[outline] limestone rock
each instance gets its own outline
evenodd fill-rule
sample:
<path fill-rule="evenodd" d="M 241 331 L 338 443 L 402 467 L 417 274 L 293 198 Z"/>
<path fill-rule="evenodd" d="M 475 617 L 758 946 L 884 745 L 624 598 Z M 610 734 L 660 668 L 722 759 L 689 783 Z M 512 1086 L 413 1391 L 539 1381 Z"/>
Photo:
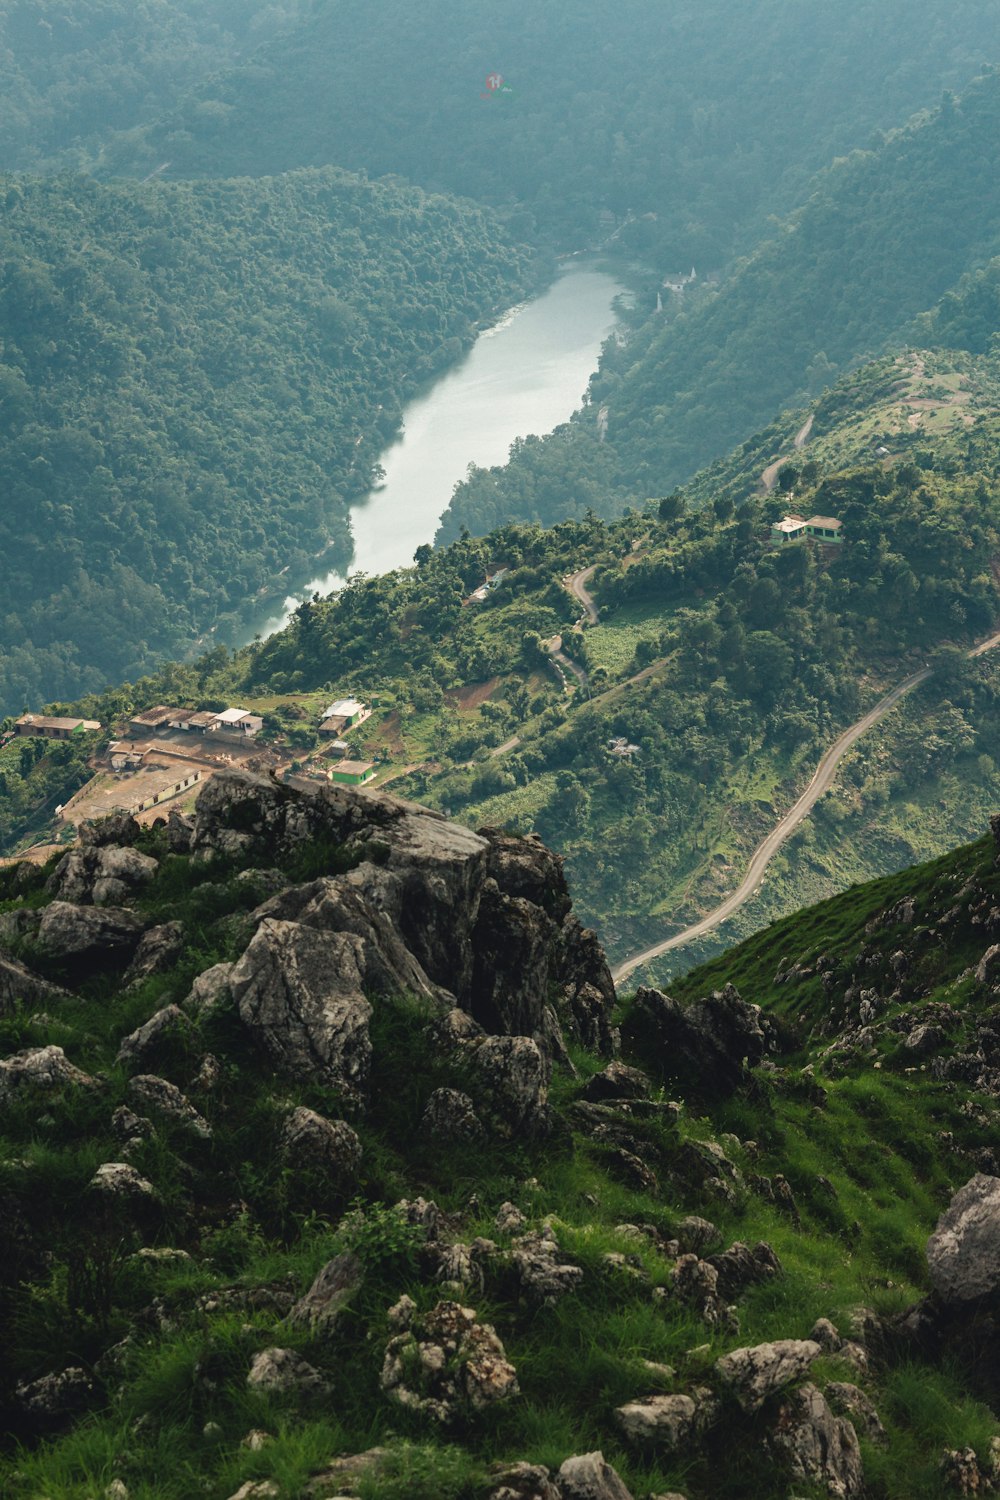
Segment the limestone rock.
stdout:
<path fill-rule="evenodd" d="M 329 1392 L 329 1385 L 316 1369 L 294 1350 L 272 1347 L 260 1352 L 254 1358 L 246 1380 L 249 1388 L 280 1397 L 299 1396 L 309 1398 L 320 1398 Z"/>
<path fill-rule="evenodd" d="M 352 1252 L 344 1252 L 329 1261 L 318 1273 L 308 1291 L 295 1305 L 288 1316 L 288 1322 L 293 1327 L 309 1328 L 314 1334 L 326 1335 L 332 1331 L 341 1312 L 360 1287 L 363 1279 L 362 1264 Z"/>
<path fill-rule="evenodd" d="M 55 1046 L 27 1049 L 0 1061 L 0 1105 L 21 1091 L 31 1089 L 47 1091 L 71 1087 L 97 1087 L 96 1080 L 69 1062 L 62 1048 Z"/>
<path fill-rule="evenodd" d="M 361 1142 L 356 1132 L 343 1120 L 332 1121 L 301 1105 L 293 1110 L 283 1125 L 280 1141 L 280 1150 L 285 1161 L 294 1168 L 303 1168 L 335 1180 L 346 1182 L 355 1176 L 363 1154 Z"/>
<path fill-rule="evenodd" d="M 109 846 L 132 847 L 142 834 L 142 828 L 133 815 L 122 809 L 98 820 L 88 820 L 81 824 L 78 830 L 79 844 L 86 848 L 104 848 Z"/>
<path fill-rule="evenodd" d="M 69 851 L 59 863 L 47 883 L 46 890 L 58 899 L 84 906 L 105 906 L 120 903 L 135 895 L 147 885 L 156 873 L 158 861 L 129 847 L 94 845 L 83 845 Z"/>
<path fill-rule="evenodd" d="M 49 957 L 72 964 L 74 970 L 91 971 L 95 969 L 125 968 L 133 957 L 144 933 L 144 922 L 136 913 L 116 906 L 84 907 L 56 899 L 44 909 L 38 932 L 38 945 Z"/>
<path fill-rule="evenodd" d="M 450 1088 L 438 1088 L 432 1092 L 427 1102 L 420 1126 L 421 1133 L 433 1139 L 470 1144 L 481 1142 L 486 1138 L 486 1130 L 476 1114 L 472 1099 L 466 1093 Z"/>
<path fill-rule="evenodd" d="M 536 1042 L 527 1036 L 489 1036 L 465 1045 L 463 1054 L 476 1079 L 476 1108 L 487 1116 L 498 1133 L 514 1139 L 533 1139 L 546 1135 L 550 1127 L 550 1115 L 548 1107 L 548 1071 L 545 1060 Z"/>
<path fill-rule="evenodd" d="M 147 1068 L 159 1064 L 186 1046 L 192 1047 L 194 1039 L 194 1029 L 190 1020 L 176 1005 L 171 1004 L 156 1012 L 150 1019 L 121 1041 L 116 1061 L 134 1069 Z"/>
<path fill-rule="evenodd" d="M 696 1215 L 688 1215 L 678 1223 L 675 1233 L 681 1252 L 698 1254 L 720 1239 L 720 1232 L 713 1222 Z"/>
<path fill-rule="evenodd" d="M 387 1344 L 380 1385 L 389 1398 L 410 1410 L 420 1411 L 445 1424 L 457 1415 L 462 1400 L 478 1412 L 518 1394 L 517 1372 L 507 1359 L 504 1348 L 492 1325 L 479 1323 L 474 1310 L 451 1301 L 442 1301 L 422 1319 L 415 1319 L 407 1331 L 394 1336 Z"/>
<path fill-rule="evenodd" d="M 1000 980 L 1000 944 L 994 944 L 986 950 L 975 969 L 975 978 L 979 983 L 993 988 Z"/>
<path fill-rule="evenodd" d="M 1000 1178 L 978 1174 L 954 1195 L 948 1208 L 940 1219 L 927 1247 L 927 1254 L 931 1284 L 938 1297 L 946 1304 L 962 1304 L 993 1293 L 1000 1287 Z"/>
<path fill-rule="evenodd" d="M 147 931 L 143 937 L 122 982 L 128 987 L 137 986 L 153 975 L 161 973 L 173 967 L 181 955 L 184 945 L 183 925 L 178 921 L 170 921 Z"/>
<path fill-rule="evenodd" d="M 513 1203 L 506 1201 L 498 1209 L 493 1221 L 495 1230 L 501 1234 L 516 1234 L 525 1227 L 527 1220 L 523 1212 Z"/>
<path fill-rule="evenodd" d="M 561 1490 L 552 1482 L 549 1470 L 541 1466 L 523 1462 L 510 1465 L 497 1465 L 490 1475 L 491 1488 L 485 1500 L 562 1500 Z"/>
<path fill-rule="evenodd" d="M 739 1348 L 716 1361 L 715 1370 L 720 1382 L 735 1398 L 743 1410 L 752 1413 L 760 1409 L 769 1397 L 806 1374 L 812 1362 L 821 1352 L 821 1346 L 810 1340 L 782 1340 L 751 1347 Z"/>
<path fill-rule="evenodd" d="M 96 1193 L 108 1200 L 114 1200 L 123 1204 L 147 1203 L 156 1199 L 156 1191 L 152 1184 L 133 1167 L 125 1163 L 105 1163 L 99 1167 L 88 1185 L 88 1191 Z"/>
<path fill-rule="evenodd" d="M 624 1484 L 613 1467 L 606 1462 L 601 1451 L 569 1457 L 560 1467 L 557 1478 L 564 1500 L 633 1500 L 631 1493 Z"/>
<path fill-rule="evenodd" d="M 834 1415 L 820 1391 L 813 1385 L 808 1383 L 784 1401 L 770 1443 L 775 1452 L 786 1457 L 793 1477 L 806 1483 L 822 1486 L 836 1500 L 855 1500 L 864 1493 L 864 1473 L 857 1436 L 850 1422 Z"/>
<path fill-rule="evenodd" d="M 158 1118 L 188 1131 L 202 1140 L 210 1140 L 212 1133 L 211 1127 L 176 1086 L 156 1075 L 138 1075 L 129 1082 L 127 1090 L 130 1101 L 141 1111 L 146 1111 Z"/>
<path fill-rule="evenodd" d="M 733 1302 L 751 1285 L 766 1281 L 782 1273 L 781 1261 L 768 1242 L 759 1242 L 752 1248 L 741 1242 L 737 1241 L 725 1252 L 707 1257 L 708 1262 L 717 1271 L 719 1295 L 727 1302 Z"/>
<path fill-rule="evenodd" d="M 870 1398 L 856 1385 L 844 1382 L 831 1382 L 826 1385 L 824 1393 L 832 1410 L 839 1415 L 849 1418 L 856 1431 L 861 1431 L 871 1442 L 882 1445 L 887 1441 L 885 1430 L 878 1413 Z"/>
<path fill-rule="evenodd" d="M 639 1445 L 653 1445 L 669 1453 L 680 1448 L 695 1431 L 698 1411 L 695 1401 L 687 1394 L 655 1396 L 632 1402 L 618 1408 L 615 1413 L 616 1422 L 627 1440 Z"/>
<path fill-rule="evenodd" d="M 165 834 L 169 849 L 172 853 L 186 855 L 190 853 L 194 829 L 194 823 L 192 819 L 181 813 L 175 808 L 171 808 L 166 821 Z"/>
<path fill-rule="evenodd" d="M 744 1079 L 746 1065 L 754 1066 L 763 1059 L 767 1041 L 760 1007 L 745 1002 L 732 986 L 686 1007 L 655 989 L 640 989 L 623 1032 L 648 1064 L 663 1080 L 681 1084 L 703 1097 L 723 1097 L 735 1091 Z"/>
<path fill-rule="evenodd" d="M 36 1428 L 48 1430 L 61 1426 L 84 1412 L 94 1396 L 94 1383 L 85 1370 L 79 1367 L 69 1367 L 57 1373 L 48 1374 L 34 1381 L 22 1383 L 15 1388 L 15 1399 L 22 1412 Z"/>
<path fill-rule="evenodd" d="M 600 1072 L 592 1076 L 583 1091 L 583 1098 L 593 1102 L 644 1099 L 650 1095 L 652 1086 L 649 1077 L 640 1070 L 626 1065 L 618 1061 L 612 1061 Z"/>
<path fill-rule="evenodd" d="M 279 1485 L 273 1480 L 246 1481 L 228 1500 L 275 1500 L 281 1493 Z"/>
<path fill-rule="evenodd" d="M 304 1500 L 336 1500 L 342 1493 L 356 1493 L 358 1483 L 363 1477 L 377 1473 L 388 1455 L 388 1449 L 376 1447 L 359 1454 L 349 1455 L 335 1459 L 325 1470 L 313 1477 L 303 1490 Z"/>
<path fill-rule="evenodd" d="M 547 1304 L 552 1304 L 579 1287 L 585 1277 L 582 1267 L 559 1261 L 559 1246 L 550 1229 L 540 1234 L 531 1232 L 515 1240 L 512 1261 L 523 1290 L 533 1297 Z"/>
<path fill-rule="evenodd" d="M 364 964 L 363 940 L 351 934 L 319 932 L 296 923 L 265 919 L 228 978 L 243 1022 L 280 1072 L 295 1079 L 316 1081 L 361 1100 L 366 1094 L 371 1054 L 369 1030 L 371 1008 L 362 991 Z"/>
<path fill-rule="evenodd" d="M 0 1016 L 11 1015 L 18 1005 L 33 1007 L 50 1005 L 56 1001 L 68 998 L 68 992 L 34 973 L 22 963 L 0 951 Z"/>
<path fill-rule="evenodd" d="M 222 1008 L 232 1000 L 232 994 L 229 983 L 234 964 L 223 962 L 212 966 L 197 976 L 193 982 L 191 991 L 183 1002 L 184 1008 L 200 1018 L 206 1018 Z"/>

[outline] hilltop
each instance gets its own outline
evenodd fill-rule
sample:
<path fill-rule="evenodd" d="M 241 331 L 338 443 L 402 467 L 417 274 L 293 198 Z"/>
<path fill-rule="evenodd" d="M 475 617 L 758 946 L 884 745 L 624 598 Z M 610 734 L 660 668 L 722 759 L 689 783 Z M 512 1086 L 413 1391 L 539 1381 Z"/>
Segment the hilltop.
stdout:
<path fill-rule="evenodd" d="M 292 790 L 234 772 L 204 789 L 193 820 L 176 814 L 145 833 L 128 817 L 95 825 L 44 869 L 20 864 L 0 874 L 0 1111 L 2 1123 L 0 1300 L 9 1330 L 0 1393 L 18 1449 L 0 1457 L 4 1493 L 74 1500 L 101 1492 L 152 1500 L 356 1497 L 395 1500 L 775 1500 L 795 1495 L 902 1500 L 991 1492 L 997 1477 L 997 976 L 998 851 L 993 837 L 800 914 L 683 979 L 672 998 L 650 988 L 616 998 L 600 946 L 576 921 L 559 861 L 536 840 L 469 830 L 382 794 Z"/>

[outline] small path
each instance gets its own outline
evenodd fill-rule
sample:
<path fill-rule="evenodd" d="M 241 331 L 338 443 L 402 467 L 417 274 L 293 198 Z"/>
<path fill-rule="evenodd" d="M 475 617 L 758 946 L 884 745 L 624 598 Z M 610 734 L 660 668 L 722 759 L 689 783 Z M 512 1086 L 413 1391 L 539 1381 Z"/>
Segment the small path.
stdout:
<path fill-rule="evenodd" d="M 519 735 L 514 735 L 502 744 L 490 750 L 490 758 L 495 758 L 500 756 L 517 747 L 521 742 Z"/>
<path fill-rule="evenodd" d="M 583 607 L 584 615 L 579 623 L 582 624 L 584 618 L 591 624 L 597 624 L 599 620 L 599 613 L 596 605 L 586 586 L 598 566 L 594 564 L 562 580 L 564 585 Z"/>
<path fill-rule="evenodd" d="M 746 874 L 737 889 L 709 914 L 682 931 L 625 960 L 611 971 L 616 984 L 622 982 L 637 968 L 712 931 L 745 904 L 760 886 L 767 867 L 780 848 L 809 814 L 817 801 L 831 786 L 841 759 L 863 735 L 895 707 L 900 700 L 931 675 L 933 668 L 925 667 L 898 684 L 859 720 L 842 732 L 825 753 L 808 785 L 794 805 L 754 851 Z M 1000 645 L 1000 631 L 967 652 L 968 658 L 976 658 Z"/>
<path fill-rule="evenodd" d="M 761 476 L 761 483 L 764 494 L 772 493 L 777 482 L 778 473 L 788 461 L 786 457 L 780 457 L 765 468 Z M 796 434 L 792 444 L 795 451 L 801 451 L 810 437 L 815 417 L 811 413 L 806 421 Z"/>
<path fill-rule="evenodd" d="M 564 639 L 558 634 L 543 644 L 549 655 L 550 660 L 554 665 L 563 682 L 564 690 L 568 691 L 568 684 L 566 680 L 566 672 L 571 673 L 585 690 L 589 688 L 589 678 L 586 670 L 568 656 L 562 649 Z"/>

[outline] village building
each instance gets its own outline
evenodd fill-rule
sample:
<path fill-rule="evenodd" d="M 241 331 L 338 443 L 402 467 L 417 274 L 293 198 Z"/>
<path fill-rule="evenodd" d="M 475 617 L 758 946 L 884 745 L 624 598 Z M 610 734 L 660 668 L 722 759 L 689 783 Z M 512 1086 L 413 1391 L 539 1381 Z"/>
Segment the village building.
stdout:
<path fill-rule="evenodd" d="M 771 542 L 780 545 L 807 537 L 812 537 L 827 544 L 838 545 L 843 544 L 843 527 L 841 521 L 833 517 L 813 516 L 807 519 L 796 515 L 787 515 L 779 521 L 771 524 Z"/>
<path fill-rule="evenodd" d="M 191 714 L 181 727 L 188 732 L 204 733 L 208 731 L 217 719 L 217 714 L 212 711 L 199 711 Z"/>
<path fill-rule="evenodd" d="M 319 730 L 320 734 L 332 734 L 339 737 L 345 732 L 358 726 L 371 716 L 371 709 L 358 699 L 349 697 L 336 701 L 327 708 L 323 715 Z"/>
<path fill-rule="evenodd" d="M 129 728 L 134 735 L 143 736 L 169 728 L 171 717 L 178 711 L 168 706 L 161 705 L 134 715 L 129 719 Z"/>
<path fill-rule="evenodd" d="M 347 741 L 340 739 L 334 739 L 330 744 L 325 747 L 323 753 L 326 755 L 338 758 L 348 757 L 350 751 L 350 747 Z"/>
<path fill-rule="evenodd" d="M 102 727 L 99 722 L 85 719 L 24 714 L 15 723 L 15 733 L 22 737 L 41 737 L 58 740 L 67 740 L 79 734 L 99 731 Z"/>
<path fill-rule="evenodd" d="M 120 741 L 114 741 L 109 745 L 108 752 L 109 760 L 112 770 L 116 772 L 134 771 L 142 767 L 148 751 L 133 748 Z"/>
<path fill-rule="evenodd" d="M 807 534 L 825 542 L 839 545 L 843 543 L 842 522 L 837 518 L 818 516 L 814 516 L 805 521 Z"/>
<path fill-rule="evenodd" d="M 801 516 L 787 515 L 780 521 L 771 524 L 771 541 L 781 544 L 801 538 L 805 533 L 806 522 Z"/>
<path fill-rule="evenodd" d="M 216 715 L 208 727 L 206 732 L 213 735 L 222 735 L 228 737 L 237 737 L 254 738 L 263 728 L 263 718 L 252 714 L 248 710 L 237 708 L 230 708 Z"/>
<path fill-rule="evenodd" d="M 375 763 L 350 760 L 342 760 L 339 764 L 331 768 L 327 773 L 330 781 L 347 785 L 360 786 L 372 780 L 376 774 L 377 769 Z"/>

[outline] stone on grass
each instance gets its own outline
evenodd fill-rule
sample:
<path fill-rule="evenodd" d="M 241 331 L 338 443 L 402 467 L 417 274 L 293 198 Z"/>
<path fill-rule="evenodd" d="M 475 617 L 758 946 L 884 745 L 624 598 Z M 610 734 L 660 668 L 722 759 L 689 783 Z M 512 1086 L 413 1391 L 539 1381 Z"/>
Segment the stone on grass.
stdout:
<path fill-rule="evenodd" d="M 158 861 L 130 847 L 82 845 L 71 850 L 64 856 L 47 882 L 46 890 L 60 900 L 83 906 L 107 906 L 121 903 L 137 893 L 153 879 L 158 867 Z"/>
<path fill-rule="evenodd" d="M 0 1061 L 0 1104 L 27 1090 L 53 1091 L 64 1088 L 92 1088 L 98 1086 L 96 1080 L 69 1062 L 62 1048 L 53 1045 L 40 1048 L 27 1049 Z"/>
<path fill-rule="evenodd" d="M 475 1311 L 452 1301 L 443 1301 L 422 1318 L 415 1319 L 407 1330 L 392 1337 L 386 1347 L 380 1383 L 384 1393 L 407 1410 L 418 1411 L 444 1424 L 455 1419 L 464 1400 L 474 1411 L 482 1411 L 516 1395 L 519 1389 L 515 1367 L 507 1360 L 504 1348 L 492 1325 L 479 1323 Z"/>
<path fill-rule="evenodd" d="M 649 1077 L 640 1070 L 617 1061 L 612 1061 L 603 1070 L 592 1077 L 584 1088 L 582 1098 L 594 1102 L 645 1099 L 650 1095 L 652 1086 Z"/>
<path fill-rule="evenodd" d="M 752 1413 L 760 1409 L 768 1398 L 805 1375 L 813 1362 L 822 1353 L 820 1344 L 810 1340 L 781 1340 L 734 1350 L 716 1361 L 715 1370 L 721 1384 L 736 1400 L 743 1410 Z"/>
<path fill-rule="evenodd" d="M 307 1328 L 315 1334 L 326 1335 L 332 1331 L 340 1314 L 360 1287 L 363 1279 L 362 1264 L 352 1252 L 342 1252 L 322 1267 L 306 1294 L 297 1302 L 288 1316 L 288 1322 L 292 1327 Z"/>
<path fill-rule="evenodd" d="M 300 1396 L 311 1398 L 326 1395 L 330 1389 L 327 1382 L 314 1367 L 295 1351 L 278 1347 L 272 1347 L 258 1353 L 254 1358 L 246 1380 L 249 1388 L 279 1397 Z"/>
<path fill-rule="evenodd" d="M 104 1163 L 99 1167 L 88 1185 L 88 1190 L 100 1194 L 104 1199 L 124 1204 L 134 1204 L 156 1200 L 156 1191 L 152 1184 L 128 1163 Z"/>
<path fill-rule="evenodd" d="M 145 933 L 124 976 L 123 982 L 126 987 L 136 987 L 148 978 L 172 968 L 184 950 L 184 934 L 182 922 L 171 921 L 151 929 Z"/>
<path fill-rule="evenodd" d="M 876 1408 L 868 1396 L 854 1384 L 843 1382 L 831 1382 L 826 1385 L 824 1392 L 833 1412 L 849 1418 L 856 1431 L 861 1431 L 872 1443 L 883 1444 L 887 1441 L 886 1433 Z"/>
<path fill-rule="evenodd" d="M 469 1144 L 479 1143 L 486 1138 L 486 1130 L 476 1114 L 472 1099 L 462 1091 L 444 1087 L 434 1090 L 428 1099 L 420 1126 L 420 1133 L 436 1140 Z"/>
<path fill-rule="evenodd" d="M 541 1466 L 523 1462 L 506 1465 L 497 1465 L 491 1472 L 490 1481 L 493 1486 L 486 1495 L 486 1500 L 563 1500 L 559 1488 L 552 1482 L 549 1470 Z"/>
<path fill-rule="evenodd" d="M 44 909 L 38 932 L 38 946 L 48 957 L 72 965 L 74 972 L 89 972 L 95 969 L 125 968 L 133 957 L 144 933 L 145 923 L 136 913 L 116 906 L 84 907 L 56 899 Z"/>
<path fill-rule="evenodd" d="M 285 1162 L 294 1169 L 304 1169 L 332 1179 L 347 1181 L 355 1176 L 363 1155 L 362 1144 L 356 1132 L 343 1120 L 330 1120 L 305 1106 L 299 1106 L 292 1111 L 281 1128 L 280 1149 Z"/>
<path fill-rule="evenodd" d="M 628 1403 L 615 1410 L 616 1421 L 625 1438 L 636 1445 L 647 1445 L 671 1452 L 682 1446 L 695 1430 L 699 1408 L 690 1396 L 681 1394 L 655 1396 Z"/>
<path fill-rule="evenodd" d="M 0 952 L 0 1016 L 13 1014 L 18 1006 L 48 1006 L 57 1001 L 69 998 L 69 992 L 34 973 L 22 963 L 7 954 Z"/>
<path fill-rule="evenodd" d="M 963 1304 L 991 1294 L 1000 1288 L 1000 1178 L 978 1173 L 954 1195 L 947 1210 L 941 1217 L 927 1247 L 927 1256 L 932 1288 L 944 1304 Z"/>
<path fill-rule="evenodd" d="M 87 1408 L 94 1394 L 94 1383 L 85 1370 L 79 1367 L 70 1367 L 59 1372 L 46 1375 L 33 1381 L 20 1384 L 15 1388 L 15 1399 L 21 1411 L 35 1427 L 49 1429 L 61 1426 L 78 1416 Z"/>
<path fill-rule="evenodd" d="M 557 1478 L 564 1500 L 634 1500 L 632 1495 L 611 1465 L 606 1462 L 601 1451 L 570 1457 L 560 1467 Z"/>
<path fill-rule="evenodd" d="M 551 1230 L 547 1229 L 541 1233 L 529 1232 L 515 1241 L 512 1257 L 512 1261 L 523 1290 L 543 1303 L 551 1304 L 578 1287 L 585 1277 L 582 1267 L 559 1261 L 559 1246 Z"/>
<path fill-rule="evenodd" d="M 856 1431 L 849 1421 L 835 1416 L 821 1393 L 814 1384 L 808 1383 L 783 1402 L 778 1421 L 770 1439 L 771 1448 L 788 1461 L 792 1476 L 797 1480 L 822 1487 L 835 1500 L 857 1500 L 865 1490 L 863 1466 Z"/>
<path fill-rule="evenodd" d="M 137 1075 L 128 1083 L 127 1090 L 130 1101 L 138 1110 L 143 1110 L 168 1123 L 184 1129 L 202 1140 L 210 1140 L 212 1135 L 211 1127 L 180 1090 L 174 1085 L 157 1075 Z"/>
<path fill-rule="evenodd" d="M 227 962 L 213 965 L 195 978 L 190 992 L 183 1002 L 184 1008 L 200 1018 L 205 1019 L 225 1007 L 232 999 L 229 980 L 234 964 Z"/>
<path fill-rule="evenodd" d="M 145 1069 L 161 1063 L 180 1048 L 193 1045 L 194 1029 L 190 1020 L 177 1005 L 170 1004 L 157 1011 L 148 1021 L 121 1040 L 116 1061 L 135 1069 Z"/>

